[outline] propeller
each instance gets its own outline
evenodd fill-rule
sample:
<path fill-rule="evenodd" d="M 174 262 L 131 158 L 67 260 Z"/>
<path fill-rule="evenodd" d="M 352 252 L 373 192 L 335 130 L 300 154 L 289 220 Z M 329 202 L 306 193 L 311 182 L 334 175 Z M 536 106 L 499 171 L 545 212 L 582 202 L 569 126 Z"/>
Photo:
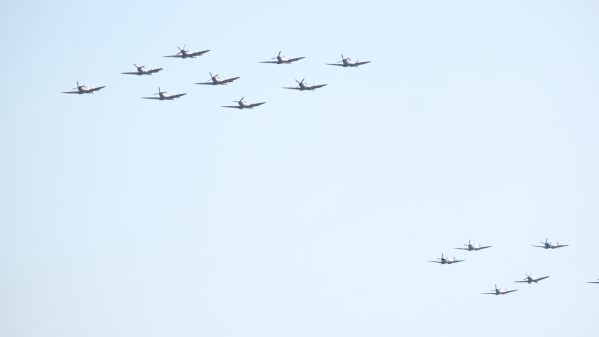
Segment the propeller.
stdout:
<path fill-rule="evenodd" d="M 242 103 L 244 99 L 244 97 L 243 97 L 238 101 L 233 101 L 239 104 L 243 104 Z"/>

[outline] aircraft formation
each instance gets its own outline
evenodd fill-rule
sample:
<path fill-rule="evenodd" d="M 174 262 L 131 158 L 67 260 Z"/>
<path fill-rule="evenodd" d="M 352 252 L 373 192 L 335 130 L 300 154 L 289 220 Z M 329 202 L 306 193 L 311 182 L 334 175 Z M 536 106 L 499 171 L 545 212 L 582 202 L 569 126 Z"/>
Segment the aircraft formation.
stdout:
<path fill-rule="evenodd" d="M 189 51 L 184 44 L 183 48 L 177 47 L 178 51 L 176 54 L 166 55 L 164 57 L 181 59 L 194 58 L 201 56 L 211 51 L 209 49 L 197 51 Z M 221 85 L 226 85 L 232 83 L 240 78 L 239 76 L 227 78 L 221 78 L 219 74 L 214 75 L 210 73 L 210 80 L 205 82 L 197 82 L 196 85 L 210 85 L 214 86 Z M 269 60 L 265 61 L 260 61 L 257 63 L 274 64 L 291 64 L 306 58 L 304 56 L 298 57 L 290 57 L 282 56 L 280 50 L 277 55 Z M 141 97 L 143 99 L 166 101 L 171 101 L 186 95 L 187 93 L 168 94 L 166 91 L 162 91 L 159 86 L 158 91 L 153 96 Z M 326 86 L 329 84 L 307 84 L 303 78 L 301 81 L 295 80 L 298 86 L 292 87 L 282 87 L 285 89 L 303 91 L 312 91 Z M 163 70 L 163 68 L 149 68 L 132 64 L 137 71 L 125 72 L 120 73 L 126 75 L 135 75 L 139 76 L 146 75 L 152 75 Z M 77 87 L 62 93 L 75 94 L 84 94 L 93 93 L 106 87 L 107 86 L 89 87 L 82 85 L 77 81 Z M 341 60 L 336 63 L 325 63 L 329 65 L 347 67 L 357 67 L 372 62 L 370 61 L 353 61 L 349 58 L 344 57 L 341 53 Z M 226 105 L 220 106 L 225 108 L 246 109 L 252 109 L 267 103 L 265 102 L 247 103 L 242 96 L 240 100 L 234 101 L 238 105 Z"/>
<path fill-rule="evenodd" d="M 532 277 L 532 273 L 526 274 L 525 272 L 525 278 L 520 280 L 515 280 L 514 283 L 520 283 L 535 284 L 550 277 L 549 275 L 538 277 Z M 482 246 L 479 244 L 474 244 L 469 240 L 467 244 L 464 244 L 465 247 L 459 247 L 453 249 L 468 251 L 478 251 L 494 247 L 492 246 Z M 456 257 L 447 257 L 441 254 L 441 257 L 434 260 L 430 260 L 429 262 L 447 265 L 466 261 L 454 258 Z M 559 242 L 554 245 L 547 238 L 544 242 L 540 242 L 542 245 L 532 245 L 530 246 L 546 249 L 556 249 L 570 246 L 569 245 L 559 244 Z M 505 295 L 519 290 L 517 289 L 498 288 L 496 284 L 494 288 L 491 292 L 484 292 L 480 294 L 495 295 Z M 599 284 L 599 280 L 595 281 L 590 281 L 586 283 L 594 283 Z"/>
<path fill-rule="evenodd" d="M 177 47 L 179 51 L 175 54 L 171 55 L 166 55 L 163 57 L 184 59 L 200 57 L 211 50 L 191 51 L 184 48 Z M 169 94 L 158 86 L 158 92 L 150 96 L 140 98 L 149 100 L 170 101 L 184 96 L 188 93 L 183 93 Z M 197 85 L 227 85 L 239 79 L 239 76 L 225 78 L 221 78 L 219 74 L 214 75 L 209 72 L 210 78 L 208 81 L 194 83 Z M 281 50 L 277 55 L 269 60 L 257 62 L 265 64 L 291 64 L 306 58 L 304 56 L 298 57 L 286 57 L 281 55 Z M 369 63 L 372 61 L 352 61 L 352 59 L 341 54 L 341 60 L 335 63 L 327 63 L 324 65 L 355 68 Z M 246 102 L 244 96 L 241 99 L 232 101 L 237 105 L 224 105 L 220 107 L 243 110 L 258 107 L 267 102 Z M 284 89 L 302 91 L 313 91 L 327 86 L 328 84 L 307 84 L 303 78 L 300 82 L 296 79 L 297 86 L 291 87 L 281 87 Z M 106 87 L 107 86 L 88 87 L 82 84 L 81 86 L 77 80 L 76 87 L 70 91 L 61 92 L 68 94 L 92 94 Z M 134 64 L 136 71 L 132 72 L 121 72 L 125 75 L 152 75 L 163 70 L 163 68 L 148 68 Z M 453 248 L 457 250 L 462 250 L 470 252 L 475 251 L 480 251 L 494 246 L 482 246 L 479 244 L 472 244 L 470 240 L 463 247 Z M 429 262 L 445 265 L 449 265 L 466 261 L 442 255 L 441 253 L 441 257 Z M 554 246 L 547 238 L 544 242 L 540 242 L 541 245 L 532 245 L 530 246 L 546 249 L 556 249 L 569 246 L 557 242 Z M 529 274 L 525 274 L 526 278 L 513 282 L 532 284 L 549 278 L 549 275 L 545 276 L 534 278 Z M 516 291 L 519 289 L 512 289 L 498 288 L 496 284 L 494 288 L 491 292 L 485 292 L 480 294 L 501 295 L 505 295 Z M 599 284 L 599 279 L 596 281 L 590 281 L 587 283 L 592 283 Z"/>

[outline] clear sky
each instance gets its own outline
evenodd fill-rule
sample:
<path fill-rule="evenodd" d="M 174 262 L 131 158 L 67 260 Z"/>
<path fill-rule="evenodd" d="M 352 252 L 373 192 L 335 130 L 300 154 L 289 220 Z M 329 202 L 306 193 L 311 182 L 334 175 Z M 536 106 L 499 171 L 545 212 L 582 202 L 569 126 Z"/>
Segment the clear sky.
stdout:
<path fill-rule="evenodd" d="M 597 240 L 599 236 L 599 4 L 595 1 L 306 1 L 0 1 L 0 63 L 2 67 L 0 122 L 0 337 L 163 337 L 342 337 L 451 336 L 481 334 L 488 336 L 597 336 L 599 285 L 585 283 L 599 278 Z M 242 78 L 225 88 L 193 85 L 209 79 L 208 72 Z M 203 57 L 185 60 L 163 58 L 185 44 L 191 50 L 212 49 Z M 374 62 L 354 70 L 323 65 L 339 60 L 340 54 Z M 158 86 L 167 91 L 189 93 L 175 102 L 160 102 L 139 99 L 156 92 Z M 63 95 L 77 80 L 88 85 L 108 86 L 95 95 Z M 251 111 L 219 108 L 241 97 L 268 103 Z M 300 79 L 329 85 L 313 93 L 283 90 Z M 307 57 L 293 65 L 257 64 L 276 55 L 281 49 L 284 55 Z M 133 69 L 132 63 L 165 69 L 147 78 L 119 74 Z M 469 240 L 494 246 L 477 254 L 453 250 Z M 529 246 L 547 238 L 572 246 L 551 252 Z M 467 260 L 450 266 L 427 263 L 442 253 Z M 530 273 L 552 277 L 534 286 L 512 283 Z M 479 295 L 495 286 L 521 289 L 507 296 Z"/>

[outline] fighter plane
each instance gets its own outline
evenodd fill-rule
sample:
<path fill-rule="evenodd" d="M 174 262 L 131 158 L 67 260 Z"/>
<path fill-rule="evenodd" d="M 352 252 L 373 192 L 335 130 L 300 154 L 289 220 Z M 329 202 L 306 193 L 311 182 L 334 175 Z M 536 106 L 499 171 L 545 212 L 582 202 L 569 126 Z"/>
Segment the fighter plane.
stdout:
<path fill-rule="evenodd" d="M 550 276 L 545 276 L 537 278 L 533 278 L 532 279 L 531 274 L 526 274 L 525 273 L 526 277 L 524 280 L 516 281 L 513 282 L 520 283 L 526 283 L 530 284 L 534 282 L 534 283 L 538 283 L 538 281 L 540 281 L 549 277 Z"/>
<path fill-rule="evenodd" d="M 328 84 L 323 84 L 311 85 L 307 83 L 304 83 L 304 79 L 301 81 L 294 80 L 298 83 L 298 86 L 296 87 L 284 87 L 282 88 L 288 89 L 304 91 L 307 90 L 314 90 L 325 86 Z"/>
<path fill-rule="evenodd" d="M 75 83 L 77 84 L 76 88 L 71 89 L 76 91 L 71 91 L 63 92 L 61 93 L 72 94 L 80 94 L 93 93 L 102 89 L 106 87 L 105 86 L 93 87 L 89 88 L 84 85 L 80 85 L 78 81 Z"/>
<path fill-rule="evenodd" d="M 253 108 L 261 105 L 267 103 L 265 102 L 251 103 L 247 103 L 244 101 L 244 97 L 243 97 L 238 101 L 232 101 L 238 103 L 238 105 L 234 106 L 221 106 L 227 108 L 246 109 L 253 109 Z"/>
<path fill-rule="evenodd" d="M 592 283 L 599 284 L 599 278 L 598 281 L 590 281 L 586 283 Z"/>
<path fill-rule="evenodd" d="M 449 258 L 445 258 L 442 253 L 441 259 L 440 257 L 436 259 L 440 261 L 428 261 L 431 262 L 442 264 L 449 264 L 461 262 L 465 261 L 463 260 L 456 260 L 455 257 Z"/>
<path fill-rule="evenodd" d="M 151 75 L 154 73 L 156 73 L 162 70 L 164 68 L 147 68 L 144 66 L 137 66 L 136 64 L 132 64 L 136 67 L 137 71 L 135 72 L 124 72 L 121 74 L 136 75 Z"/>
<path fill-rule="evenodd" d="M 141 97 L 144 99 L 164 100 L 172 100 L 180 97 L 186 95 L 186 93 L 182 93 L 178 94 L 167 95 L 167 92 L 163 91 L 162 92 L 159 86 L 158 88 L 158 92 L 153 95 L 158 95 L 158 97 Z"/>
<path fill-rule="evenodd" d="M 480 293 L 483 294 L 500 295 L 505 295 L 509 293 L 517 291 L 519 289 L 508 290 L 504 288 L 497 288 L 496 284 L 494 292 Z"/>
<path fill-rule="evenodd" d="M 327 63 L 327 65 L 339 66 L 346 67 L 356 67 L 372 62 L 370 61 L 365 61 L 359 62 L 357 59 L 355 62 L 350 59 L 352 58 L 344 58 L 343 54 L 341 54 L 341 60 L 336 63 Z"/>
<path fill-rule="evenodd" d="M 532 245 L 530 246 L 537 247 L 547 249 L 553 249 L 565 247 L 569 246 L 567 245 L 560 245 L 558 241 L 556 245 L 554 245 L 548 241 L 548 237 L 545 242 L 539 242 L 544 245 L 541 246 L 537 245 Z"/>
<path fill-rule="evenodd" d="M 234 77 L 225 79 L 221 79 L 219 75 L 217 74 L 213 76 L 212 73 L 209 73 L 212 81 L 197 83 L 194 84 L 203 85 L 225 85 L 234 81 L 240 78 L 241 77 Z"/>
<path fill-rule="evenodd" d="M 279 51 L 278 55 L 275 57 L 271 59 L 276 61 L 261 61 L 258 63 L 263 63 L 282 64 L 290 64 L 293 62 L 294 62 L 302 59 L 306 57 L 303 57 L 287 58 L 283 56 L 281 56 L 281 51 Z"/>
<path fill-rule="evenodd" d="M 185 59 L 186 58 L 194 58 L 198 56 L 200 56 L 210 51 L 210 50 L 197 51 L 189 52 L 191 51 L 185 49 L 185 45 L 183 48 L 177 47 L 179 50 L 178 54 L 163 56 L 166 57 L 172 57 Z"/>
<path fill-rule="evenodd" d="M 471 244 L 471 241 L 469 240 L 468 244 L 463 244 L 468 248 L 453 248 L 455 249 L 471 251 L 477 251 L 488 248 L 490 248 L 493 246 L 481 246 L 477 244 Z"/>

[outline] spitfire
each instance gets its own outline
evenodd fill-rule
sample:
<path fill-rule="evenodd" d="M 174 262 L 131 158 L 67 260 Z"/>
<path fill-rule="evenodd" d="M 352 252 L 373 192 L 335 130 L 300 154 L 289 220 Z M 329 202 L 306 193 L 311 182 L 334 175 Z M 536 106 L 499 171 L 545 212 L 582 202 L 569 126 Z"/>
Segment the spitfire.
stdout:
<path fill-rule="evenodd" d="M 372 61 L 365 61 L 359 62 L 357 59 L 355 62 L 350 59 L 352 58 L 345 58 L 342 53 L 341 56 L 341 60 L 336 63 L 327 63 L 327 65 L 337 66 L 346 67 L 357 67 L 366 64 L 370 63 Z"/>
<path fill-rule="evenodd" d="M 441 257 L 442 258 L 437 258 L 437 260 L 432 260 L 428 262 L 430 262 L 442 264 L 450 264 L 462 262 L 465 260 L 458 260 L 454 258 L 456 257 L 448 258 L 444 257 L 443 253 Z"/>
<path fill-rule="evenodd" d="M 545 276 L 537 278 L 533 278 L 531 275 L 532 273 L 530 274 L 525 274 L 526 278 L 523 280 L 515 281 L 513 282 L 520 283 L 526 283 L 530 284 L 533 283 L 537 283 L 542 280 L 549 278 L 549 276 Z"/>
<path fill-rule="evenodd" d="M 467 247 L 465 248 L 454 248 L 454 249 L 470 251 L 477 251 L 493 247 L 491 246 L 481 246 L 477 244 L 472 244 L 470 240 L 469 240 L 468 244 L 465 244 L 463 245 Z"/>
<path fill-rule="evenodd" d="M 189 58 L 194 58 L 198 56 L 200 56 L 210 51 L 211 50 L 193 51 L 193 52 L 186 49 L 185 50 L 185 45 L 183 48 L 177 47 L 179 50 L 179 52 L 173 55 L 167 55 L 163 57 L 167 57 L 178 58 L 184 59 Z"/>
<path fill-rule="evenodd" d="M 160 71 L 164 69 L 162 68 L 147 68 L 144 66 L 138 66 L 135 64 L 133 64 L 137 71 L 135 72 L 124 72 L 121 74 L 134 75 L 151 75 Z"/>
<path fill-rule="evenodd" d="M 295 80 L 298 84 L 298 86 L 296 87 L 282 87 L 285 89 L 289 89 L 303 91 L 311 91 L 328 85 L 326 84 L 319 84 L 313 85 L 306 83 L 304 83 L 304 79 L 303 79 L 300 81 Z"/>
<path fill-rule="evenodd" d="M 506 290 L 508 289 L 502 288 L 498 288 L 496 284 L 493 292 L 491 292 L 481 293 L 481 294 L 500 295 L 505 295 L 516 291 L 519 289 Z"/>
<path fill-rule="evenodd" d="M 196 83 L 194 84 L 203 85 L 225 85 L 234 81 L 240 78 L 241 77 L 235 77 L 223 79 L 217 74 L 216 75 L 212 75 L 212 73 L 208 73 L 210 74 L 211 81 L 205 82 Z"/>
<path fill-rule="evenodd" d="M 262 63 L 281 64 L 290 64 L 305 58 L 306 57 L 301 57 L 289 58 L 282 56 L 281 57 L 281 52 L 280 50 L 277 56 L 270 59 L 275 61 L 261 61 L 258 63 Z"/>
<path fill-rule="evenodd" d="M 539 242 L 542 244 L 541 246 L 537 245 L 531 245 L 531 246 L 540 248 L 549 249 L 555 249 L 569 246 L 567 245 L 560 245 L 558 241 L 556 245 L 554 245 L 548 241 L 548 239 L 547 237 L 545 242 Z"/>
<path fill-rule="evenodd" d="M 141 97 L 144 99 L 163 100 L 173 100 L 176 98 L 182 97 L 183 96 L 187 94 L 185 93 L 174 94 L 168 95 L 166 91 L 161 91 L 160 87 L 158 87 L 158 92 L 153 95 L 157 95 L 159 97 Z"/>
<path fill-rule="evenodd" d="M 247 103 L 244 101 L 244 97 L 241 98 L 241 99 L 237 101 L 232 101 L 239 104 L 235 106 L 221 106 L 227 108 L 246 109 L 252 109 L 255 107 L 265 104 L 266 102 L 251 103 Z"/>
<path fill-rule="evenodd" d="M 84 94 L 93 93 L 102 89 L 106 87 L 105 86 L 93 87 L 87 87 L 84 85 L 80 85 L 78 81 L 76 83 L 76 87 L 72 89 L 74 91 L 69 91 L 63 92 L 61 93 L 72 94 Z"/>

